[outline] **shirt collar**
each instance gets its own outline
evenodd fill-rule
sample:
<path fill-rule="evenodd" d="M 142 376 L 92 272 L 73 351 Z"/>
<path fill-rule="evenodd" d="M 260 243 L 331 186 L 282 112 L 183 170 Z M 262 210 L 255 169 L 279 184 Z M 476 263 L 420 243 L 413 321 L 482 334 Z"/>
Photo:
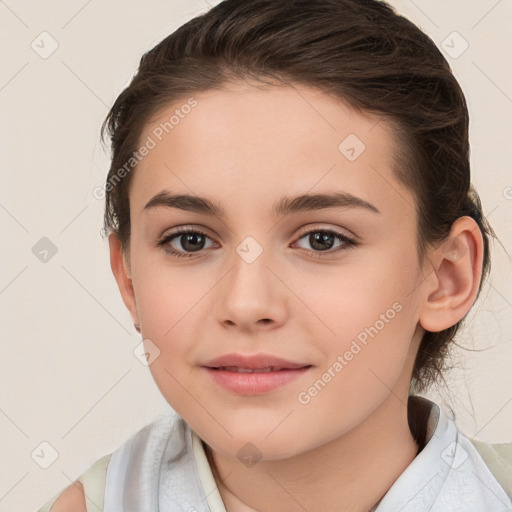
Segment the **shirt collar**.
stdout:
<path fill-rule="evenodd" d="M 486 510 L 505 511 L 512 504 L 468 438 L 459 432 L 453 420 L 434 402 L 418 395 L 410 395 L 407 406 L 417 405 L 416 410 L 423 411 L 419 416 L 429 418 L 425 421 L 411 421 L 413 435 L 418 439 L 424 437 L 425 443 L 419 453 L 397 479 L 373 510 L 377 512 L 442 512 L 465 510 Z M 217 487 L 200 438 L 192 430 L 192 444 L 199 477 L 211 512 L 226 512 L 224 505 Z"/>
<path fill-rule="evenodd" d="M 192 433 L 192 445 L 199 478 L 205 493 L 207 502 L 211 512 L 227 512 L 219 492 L 205 453 L 201 440 L 193 430 Z M 435 403 L 421 396 L 410 396 L 408 404 L 415 400 L 421 406 L 430 410 L 427 423 L 425 436 L 427 445 L 431 442 L 433 436 L 439 438 L 444 435 L 448 429 L 445 417 L 439 425 L 440 413 L 440 409 Z M 392 512 L 397 512 L 394 507 L 396 498 L 394 496 L 402 492 L 402 490 L 396 488 L 397 481 L 392 487 L 370 512 L 387 512 L 386 503 L 392 503 L 390 510 Z M 424 455 L 422 450 L 412 463 L 422 456 L 422 460 L 421 464 L 429 465 L 429 460 L 435 457 L 435 451 L 431 447 Z M 421 431 L 416 434 L 421 437 Z M 391 494 L 391 498 L 386 498 Z M 435 496 L 431 497 L 434 501 Z M 423 497 L 421 502 L 424 504 Z M 437 475 L 437 479 L 441 475 Z M 406 471 L 411 467 L 410 465 Z M 432 477 L 436 476 L 431 474 Z"/>

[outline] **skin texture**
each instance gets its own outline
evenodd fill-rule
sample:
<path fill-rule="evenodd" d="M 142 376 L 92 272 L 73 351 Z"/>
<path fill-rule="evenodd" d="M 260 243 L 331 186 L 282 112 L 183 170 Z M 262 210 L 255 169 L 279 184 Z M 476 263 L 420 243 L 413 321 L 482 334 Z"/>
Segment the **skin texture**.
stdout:
<path fill-rule="evenodd" d="M 75 482 L 66 488 L 52 506 L 51 512 L 87 512 L 86 504 L 83 486 L 80 482 Z"/>
<path fill-rule="evenodd" d="M 449 243 L 430 252 L 423 269 L 419 267 L 415 244 L 416 220 L 414 196 L 392 175 L 393 133 L 381 118 L 361 114 L 315 89 L 303 86 L 258 88 L 246 83 L 195 95 L 198 104 L 145 157 L 136 168 L 130 190 L 131 240 L 129 252 L 124 256 L 116 233 L 110 234 L 111 265 L 123 299 L 135 323 L 139 324 L 148 352 L 160 354 L 148 366 L 162 394 L 206 443 L 206 450 L 228 512 L 260 510 L 319 511 L 368 511 L 387 491 L 415 457 L 418 449 L 407 423 L 407 400 L 414 360 L 423 329 L 438 331 L 453 325 L 465 315 L 477 295 L 484 244 L 476 223 L 467 216 L 455 221 Z M 312 367 L 304 376 L 272 392 L 254 396 L 238 395 L 216 385 L 201 366 L 214 357 L 233 352 L 248 354 L 268 353 Z M 350 192 L 376 206 L 380 215 L 361 208 L 332 208 L 275 217 L 271 206 L 282 197 L 336 191 Z M 401 307 L 350 361 L 306 405 L 298 400 L 347 350 L 364 329 L 374 325 L 397 302 Z M 160 191 L 206 197 L 226 210 L 223 218 L 161 206 L 144 211 L 144 205 Z M 207 235 L 203 249 L 193 253 L 178 235 L 171 247 L 192 257 L 180 258 L 168 254 L 156 242 L 179 227 L 198 229 Z M 359 242 L 352 248 L 333 238 L 334 247 L 324 252 L 313 245 L 307 232 L 333 230 Z M 367 148 L 352 162 L 337 148 L 349 134 L 355 134 Z M 250 264 L 235 249 L 250 235 L 264 251 Z M 144 140 L 186 100 L 159 111 L 139 139 Z M 236 454 L 250 441 L 261 460 L 249 467 Z"/>

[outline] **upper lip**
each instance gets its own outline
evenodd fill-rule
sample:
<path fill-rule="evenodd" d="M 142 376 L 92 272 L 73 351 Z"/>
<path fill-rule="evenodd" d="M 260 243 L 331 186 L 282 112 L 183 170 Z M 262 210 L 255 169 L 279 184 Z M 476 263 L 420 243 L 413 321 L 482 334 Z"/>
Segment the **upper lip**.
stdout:
<path fill-rule="evenodd" d="M 294 369 L 310 366 L 309 364 L 298 363 L 286 360 L 269 354 L 244 355 L 242 354 L 233 353 L 229 354 L 226 354 L 211 360 L 202 365 L 210 368 L 229 367 L 234 367 L 252 369 L 258 369 L 272 367 Z"/>

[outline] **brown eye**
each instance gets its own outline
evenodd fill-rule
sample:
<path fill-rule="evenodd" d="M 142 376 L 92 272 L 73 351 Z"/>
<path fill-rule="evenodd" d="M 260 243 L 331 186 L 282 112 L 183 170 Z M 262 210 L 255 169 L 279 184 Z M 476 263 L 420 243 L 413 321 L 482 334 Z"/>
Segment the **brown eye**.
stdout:
<path fill-rule="evenodd" d="M 187 257 L 192 256 L 194 252 L 199 252 L 205 248 L 205 244 L 209 237 L 200 231 L 191 229 L 179 229 L 168 235 L 158 242 L 158 246 L 160 246 L 168 253 L 174 256 L 181 257 Z"/>
<path fill-rule="evenodd" d="M 307 247 L 301 247 L 311 252 L 316 252 L 314 253 L 324 252 L 333 253 L 356 246 L 357 244 L 351 239 L 342 234 L 332 230 L 316 229 L 302 234 L 299 240 L 305 239 L 306 243 L 310 245 L 311 249 Z M 332 249 L 337 241 L 341 243 L 333 251 Z"/>
<path fill-rule="evenodd" d="M 205 237 L 200 233 L 195 232 L 191 232 L 187 234 L 181 234 L 175 237 L 179 244 L 186 252 L 190 251 L 194 252 L 200 250 L 204 247 L 205 241 Z"/>

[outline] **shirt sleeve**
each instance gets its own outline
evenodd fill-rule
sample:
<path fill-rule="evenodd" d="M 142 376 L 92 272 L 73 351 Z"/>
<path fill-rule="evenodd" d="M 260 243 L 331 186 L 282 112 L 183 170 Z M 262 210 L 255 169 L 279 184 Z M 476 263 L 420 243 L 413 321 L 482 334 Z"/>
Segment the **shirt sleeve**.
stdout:
<path fill-rule="evenodd" d="M 506 493 L 512 500 L 512 443 L 488 443 L 474 439 L 469 439 L 477 450 L 487 466 Z"/>
<path fill-rule="evenodd" d="M 108 454 L 98 460 L 89 468 L 76 479 L 83 484 L 87 512 L 99 512 L 103 511 L 107 467 L 112 454 Z M 63 492 L 63 489 L 55 495 L 44 505 L 36 512 L 51 512 L 52 507 Z"/>
<path fill-rule="evenodd" d="M 87 512 L 102 512 L 103 510 L 105 490 L 106 474 L 108 465 L 112 454 L 108 454 L 98 460 L 85 472 L 77 479 L 83 484 L 86 501 L 86 508 Z"/>

